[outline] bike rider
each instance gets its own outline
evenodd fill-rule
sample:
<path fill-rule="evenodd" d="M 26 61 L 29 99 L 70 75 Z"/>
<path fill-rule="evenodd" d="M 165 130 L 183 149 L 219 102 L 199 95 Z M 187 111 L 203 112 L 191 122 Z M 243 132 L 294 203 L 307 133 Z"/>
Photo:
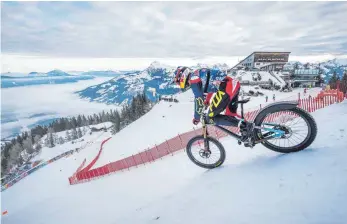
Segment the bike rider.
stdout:
<path fill-rule="evenodd" d="M 201 116 L 204 109 L 204 105 L 208 105 L 208 109 L 206 119 L 206 123 L 228 126 L 240 127 L 241 137 L 241 141 L 247 141 L 253 128 L 253 124 L 242 120 L 240 116 L 237 113 L 238 104 L 234 102 L 238 101 L 238 97 L 240 89 L 240 85 L 239 81 L 229 76 L 220 70 L 213 70 L 214 78 L 211 69 L 205 68 L 198 69 L 193 72 L 189 67 L 179 66 L 175 72 L 175 81 L 183 91 L 187 90 L 189 87 L 193 90 L 195 104 L 194 109 L 194 113 L 193 124 L 197 125 L 200 121 Z M 220 76 L 225 77 L 220 81 L 215 79 Z M 219 114 L 225 110 L 225 115 Z M 215 88 L 219 85 L 218 89 Z"/>

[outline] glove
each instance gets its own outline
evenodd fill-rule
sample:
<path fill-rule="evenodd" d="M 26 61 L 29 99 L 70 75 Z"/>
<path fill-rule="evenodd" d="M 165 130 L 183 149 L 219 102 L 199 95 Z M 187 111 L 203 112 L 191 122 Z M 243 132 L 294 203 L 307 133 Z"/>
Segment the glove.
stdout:
<path fill-rule="evenodd" d="M 194 117 L 192 121 L 194 125 L 200 124 L 199 123 L 200 121 L 195 119 Z"/>

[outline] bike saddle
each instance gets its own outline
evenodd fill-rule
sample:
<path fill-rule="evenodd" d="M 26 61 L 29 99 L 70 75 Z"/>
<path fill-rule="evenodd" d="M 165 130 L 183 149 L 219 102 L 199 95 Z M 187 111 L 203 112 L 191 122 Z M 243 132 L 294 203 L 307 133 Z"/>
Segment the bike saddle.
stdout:
<path fill-rule="evenodd" d="M 235 102 L 235 103 L 242 104 L 248 103 L 250 100 L 250 98 L 245 98 L 247 99 L 240 100 Z"/>

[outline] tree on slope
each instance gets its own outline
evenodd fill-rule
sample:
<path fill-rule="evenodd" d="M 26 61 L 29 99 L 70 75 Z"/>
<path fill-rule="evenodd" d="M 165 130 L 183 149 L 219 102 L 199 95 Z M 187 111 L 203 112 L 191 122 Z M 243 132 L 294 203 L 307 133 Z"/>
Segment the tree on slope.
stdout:
<path fill-rule="evenodd" d="M 81 138 L 83 136 L 82 133 L 81 129 L 79 127 L 77 130 L 77 134 L 78 138 Z"/>
<path fill-rule="evenodd" d="M 71 135 L 68 129 L 66 132 L 66 139 L 67 141 L 71 141 L 72 140 Z"/>
<path fill-rule="evenodd" d="M 71 132 L 71 136 L 72 140 L 74 140 L 78 138 L 78 136 L 77 131 L 74 127 Z"/>
<path fill-rule="evenodd" d="M 47 137 L 45 141 L 45 145 L 50 148 L 54 147 L 55 146 L 54 141 L 53 135 L 50 131 L 47 135 Z"/>
<path fill-rule="evenodd" d="M 115 111 L 114 116 L 111 121 L 112 123 L 111 133 L 114 134 L 115 134 L 120 131 L 121 119 L 119 114 L 118 111 Z"/>
<path fill-rule="evenodd" d="M 23 150 L 22 146 L 21 144 L 17 142 L 15 145 L 13 145 L 9 153 L 9 162 L 10 166 L 16 165 L 20 164 L 21 160 L 20 158 L 20 154 Z"/>
<path fill-rule="evenodd" d="M 343 93 L 347 93 L 347 72 L 345 72 L 342 78 L 340 85 L 340 89 Z"/>
<path fill-rule="evenodd" d="M 337 85 L 337 81 L 338 79 L 336 71 L 334 71 L 333 76 L 330 78 L 329 83 L 331 89 L 336 89 Z"/>
<path fill-rule="evenodd" d="M 29 154 L 32 154 L 34 151 L 33 145 L 31 139 L 32 138 L 28 138 L 24 140 L 23 141 L 23 149 L 27 151 L 26 152 Z"/>
<path fill-rule="evenodd" d="M 64 138 L 60 136 L 58 139 L 58 144 L 64 144 L 65 143 Z"/>

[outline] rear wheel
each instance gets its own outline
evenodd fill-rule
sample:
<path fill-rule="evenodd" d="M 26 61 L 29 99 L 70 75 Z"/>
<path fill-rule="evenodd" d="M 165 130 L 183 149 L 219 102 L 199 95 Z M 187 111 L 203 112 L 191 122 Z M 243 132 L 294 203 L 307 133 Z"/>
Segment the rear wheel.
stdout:
<path fill-rule="evenodd" d="M 202 136 L 197 136 L 191 139 L 187 144 L 187 154 L 190 160 L 197 165 L 204 168 L 211 169 L 221 166 L 224 162 L 226 157 L 225 150 L 221 143 L 217 140 L 213 138 L 208 136 L 204 140 L 204 136 L 200 135 Z"/>
<path fill-rule="evenodd" d="M 280 111 L 266 113 L 262 117 L 256 118 L 255 126 L 260 126 L 264 128 L 272 128 L 272 129 L 284 131 L 285 133 L 284 135 L 267 140 L 261 143 L 266 147 L 271 150 L 278 152 L 284 153 L 288 153 L 300 151 L 308 147 L 315 140 L 317 133 L 317 127 L 316 123 L 311 115 L 303 109 L 295 107 L 291 109 Z M 267 137 L 274 133 L 263 129 L 255 129 L 255 134 L 256 140 L 260 140 Z"/>

